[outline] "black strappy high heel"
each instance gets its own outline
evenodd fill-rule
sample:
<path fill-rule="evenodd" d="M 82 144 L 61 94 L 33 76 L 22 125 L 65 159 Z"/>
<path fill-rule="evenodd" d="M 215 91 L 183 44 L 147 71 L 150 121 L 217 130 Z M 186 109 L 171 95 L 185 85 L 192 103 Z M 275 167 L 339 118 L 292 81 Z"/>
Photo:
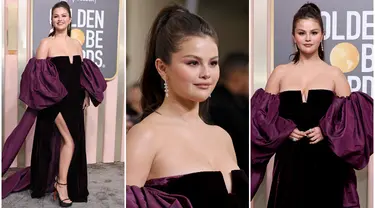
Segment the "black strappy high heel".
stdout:
<path fill-rule="evenodd" d="M 58 197 L 60 207 L 68 207 L 72 206 L 72 202 L 68 203 L 67 203 L 63 201 L 70 200 L 69 198 L 68 198 L 61 200 L 60 196 L 57 190 L 57 184 L 60 185 L 65 185 L 65 186 L 68 184 L 62 184 L 58 182 L 58 178 L 56 176 L 55 178 L 54 195 L 54 199 L 55 201 Z"/>

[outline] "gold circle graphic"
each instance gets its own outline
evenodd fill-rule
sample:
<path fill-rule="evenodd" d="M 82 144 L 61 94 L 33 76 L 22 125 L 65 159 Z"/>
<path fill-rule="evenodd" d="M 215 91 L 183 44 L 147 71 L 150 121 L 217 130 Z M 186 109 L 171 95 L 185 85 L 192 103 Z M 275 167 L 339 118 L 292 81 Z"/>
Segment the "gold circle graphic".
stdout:
<path fill-rule="evenodd" d="M 330 61 L 332 65 L 337 67 L 340 68 L 343 73 L 345 73 L 353 71 L 357 66 L 360 58 L 359 53 L 356 47 L 352 44 L 347 42 L 343 42 L 336 45 L 332 50 L 330 54 Z"/>
<path fill-rule="evenodd" d="M 71 32 L 71 38 L 73 38 L 77 40 L 82 44 L 80 45 L 83 45 L 85 41 L 85 36 L 83 32 L 84 31 L 79 30 L 81 29 L 74 28 L 76 29 L 72 29 Z"/>

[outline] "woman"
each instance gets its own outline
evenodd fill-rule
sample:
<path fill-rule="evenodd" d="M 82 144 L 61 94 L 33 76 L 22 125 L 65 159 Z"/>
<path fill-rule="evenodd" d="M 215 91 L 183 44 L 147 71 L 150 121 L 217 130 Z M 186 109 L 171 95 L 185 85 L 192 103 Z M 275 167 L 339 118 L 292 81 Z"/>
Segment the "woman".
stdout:
<path fill-rule="evenodd" d="M 359 207 L 359 201 L 356 189 L 356 179 L 354 169 L 362 169 L 368 164 L 369 158 L 373 151 L 373 99 L 362 92 L 350 92 L 350 88 L 344 74 L 337 68 L 324 63 L 323 24 L 319 8 L 314 3 L 307 3 L 294 15 L 292 32 L 296 50 L 292 63 L 278 66 L 272 73 L 267 83 L 265 91 L 260 89 L 253 96 L 251 101 L 252 109 L 251 154 L 252 185 L 251 196 L 254 196 L 264 176 L 269 159 L 276 153 L 272 184 L 267 207 L 307 208 L 312 207 L 326 208 Z"/>
<path fill-rule="evenodd" d="M 248 179 L 244 171 L 239 170 L 230 136 L 222 129 L 216 126 L 207 125 L 203 120 L 202 108 L 200 107 L 209 97 L 216 84 L 219 77 L 217 36 L 215 31 L 206 21 L 182 7 L 178 6 L 170 6 L 163 9 L 156 18 L 150 31 L 144 72 L 141 81 L 143 117 L 142 121 L 130 129 L 127 135 L 126 165 L 127 207 L 151 207 L 156 208 L 173 206 L 178 207 L 248 207 L 249 202 L 248 191 Z"/>
<path fill-rule="evenodd" d="M 60 207 L 72 206 L 72 202 L 87 202 L 88 191 L 87 186 L 87 166 L 85 146 L 84 111 L 90 104 L 90 99 L 96 107 L 103 99 L 103 93 L 106 88 L 106 83 L 99 69 L 92 61 L 82 58 L 82 48 L 78 41 L 70 38 L 71 28 L 71 15 L 69 6 L 66 2 L 62 1 L 55 4 L 52 9 L 52 24 L 53 30 L 49 36 L 41 41 L 36 53 L 36 57 L 29 61 L 22 75 L 20 98 L 28 107 L 20 123 L 8 138 L 3 149 L 3 174 L 6 172 L 20 148 L 36 117 L 37 119 L 33 144 L 31 163 L 31 167 L 24 169 L 9 177 L 3 184 L 3 199 L 11 192 L 20 190 L 30 185 L 32 198 L 39 198 L 55 189 L 55 195 L 59 200 Z"/>

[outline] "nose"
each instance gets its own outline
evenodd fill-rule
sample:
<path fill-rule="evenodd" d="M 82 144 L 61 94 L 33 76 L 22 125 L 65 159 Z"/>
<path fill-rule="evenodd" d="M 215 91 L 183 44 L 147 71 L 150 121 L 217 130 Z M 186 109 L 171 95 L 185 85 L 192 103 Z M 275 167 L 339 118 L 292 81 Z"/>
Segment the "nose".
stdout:
<path fill-rule="evenodd" d="M 311 40 L 310 34 L 307 34 L 306 37 L 306 42 L 310 42 Z"/>
<path fill-rule="evenodd" d="M 202 66 L 200 76 L 200 78 L 207 79 L 209 79 L 211 77 L 209 67 L 206 66 Z"/>

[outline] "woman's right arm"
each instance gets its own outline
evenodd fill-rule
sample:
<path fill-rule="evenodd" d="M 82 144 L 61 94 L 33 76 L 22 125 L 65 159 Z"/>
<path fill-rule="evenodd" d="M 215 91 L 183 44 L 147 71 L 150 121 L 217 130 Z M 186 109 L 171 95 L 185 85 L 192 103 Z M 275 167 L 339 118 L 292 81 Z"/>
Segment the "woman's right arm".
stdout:
<path fill-rule="evenodd" d="M 153 162 L 154 158 L 156 154 L 156 146 L 157 148 L 156 140 L 152 131 L 148 126 L 144 126 L 144 124 L 139 124 L 132 127 L 127 134 L 126 139 L 126 185 L 132 186 L 133 185 L 140 187 L 144 186 L 144 185 L 148 178 Z"/>
<path fill-rule="evenodd" d="M 273 71 L 267 81 L 266 88 L 265 86 L 265 91 L 272 94 L 278 94 L 280 91 L 280 82 L 283 75 L 284 75 L 286 66 L 284 65 L 278 65 Z"/>
<path fill-rule="evenodd" d="M 49 39 L 47 38 L 43 38 L 45 39 L 42 39 L 36 51 L 36 58 L 39 59 L 46 59 L 48 57 L 49 45 L 48 46 Z"/>

